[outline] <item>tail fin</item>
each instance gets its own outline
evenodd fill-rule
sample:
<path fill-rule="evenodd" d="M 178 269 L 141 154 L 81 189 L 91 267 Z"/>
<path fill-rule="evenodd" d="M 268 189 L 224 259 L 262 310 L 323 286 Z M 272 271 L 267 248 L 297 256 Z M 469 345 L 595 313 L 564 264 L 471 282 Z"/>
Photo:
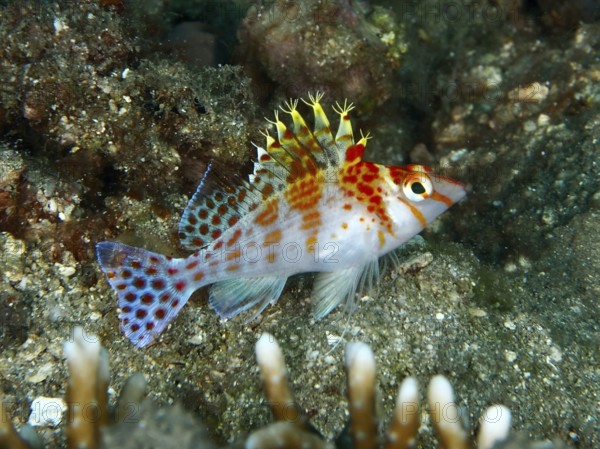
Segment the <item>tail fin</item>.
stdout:
<path fill-rule="evenodd" d="M 181 276 L 186 271 L 180 268 L 186 259 L 175 259 L 116 242 L 100 242 L 96 247 L 98 261 L 111 286 L 118 293 L 118 304 L 121 310 L 119 317 L 122 330 L 135 346 L 142 348 L 152 343 L 155 339 L 175 317 L 188 300 L 195 289 L 187 279 Z"/>

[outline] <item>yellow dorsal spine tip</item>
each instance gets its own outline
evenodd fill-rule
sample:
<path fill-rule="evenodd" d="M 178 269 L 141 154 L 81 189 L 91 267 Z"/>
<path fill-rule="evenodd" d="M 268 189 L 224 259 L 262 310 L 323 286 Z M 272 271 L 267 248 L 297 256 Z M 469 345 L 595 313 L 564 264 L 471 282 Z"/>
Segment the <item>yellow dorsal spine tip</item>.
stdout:
<path fill-rule="evenodd" d="M 348 104 L 348 100 L 346 99 L 344 100 L 344 104 L 342 107 L 339 102 L 335 102 L 337 103 L 331 108 L 338 114 L 339 114 L 342 118 L 355 108 L 352 102 Z"/>
<path fill-rule="evenodd" d="M 285 107 L 280 105 L 280 109 L 284 112 L 289 114 L 293 114 L 296 110 L 298 104 L 298 100 L 296 99 L 291 99 L 287 101 L 286 100 Z"/>

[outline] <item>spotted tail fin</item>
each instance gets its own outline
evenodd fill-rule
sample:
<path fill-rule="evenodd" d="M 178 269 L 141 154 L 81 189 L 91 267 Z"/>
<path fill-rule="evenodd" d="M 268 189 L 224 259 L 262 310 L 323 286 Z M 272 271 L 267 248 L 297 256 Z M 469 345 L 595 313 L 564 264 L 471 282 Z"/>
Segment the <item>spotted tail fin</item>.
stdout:
<path fill-rule="evenodd" d="M 190 282 L 188 271 L 184 270 L 185 259 L 175 259 L 116 242 L 100 242 L 96 247 L 98 261 L 111 286 L 118 293 L 118 304 L 121 311 L 119 316 L 122 330 L 135 346 L 142 348 L 153 342 L 157 337 L 175 317 L 198 286 Z"/>

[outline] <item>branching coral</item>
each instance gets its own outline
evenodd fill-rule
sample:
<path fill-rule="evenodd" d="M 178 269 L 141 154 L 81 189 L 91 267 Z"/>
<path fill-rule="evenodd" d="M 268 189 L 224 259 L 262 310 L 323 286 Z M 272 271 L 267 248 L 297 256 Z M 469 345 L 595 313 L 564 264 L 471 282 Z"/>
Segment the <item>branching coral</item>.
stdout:
<path fill-rule="evenodd" d="M 348 394 L 350 421 L 348 440 L 344 431 L 335 442 L 327 442 L 311 424 L 303 410 L 294 400 L 288 381 L 287 372 L 282 352 L 274 337 L 263 333 L 256 345 L 256 354 L 263 381 L 266 396 L 276 422 L 252 433 L 245 442 L 245 449 L 318 449 L 333 448 L 374 449 L 380 447 L 387 449 L 408 449 L 416 447 L 420 420 L 418 384 L 415 378 L 407 378 L 402 382 L 390 424 L 383 440 L 379 440 L 377 419 L 375 411 L 376 385 L 375 359 L 372 350 L 365 343 L 352 343 L 347 346 L 345 355 L 348 378 Z M 140 447 L 155 448 L 191 448 L 214 449 L 214 445 L 207 437 L 202 425 L 180 407 L 160 408 L 143 399 L 146 383 L 143 375 L 135 374 L 126 382 L 113 413 L 109 413 L 107 393 L 109 375 L 107 355 L 96 337 L 76 328 L 73 333 L 73 340 L 64 345 L 70 377 L 67 394 L 68 413 L 66 429 L 68 449 L 79 449 Z M 438 436 L 440 449 L 465 449 L 473 447 L 475 442 L 461 425 L 452 387 L 444 376 L 435 376 L 430 382 L 427 393 L 429 416 Z M 476 444 L 477 449 L 533 448 L 535 444 L 510 436 L 511 413 L 505 406 L 491 406 L 481 418 Z M 0 425 L 0 449 L 37 449 L 42 446 L 13 428 L 2 405 Z M 538 445 L 537 449 L 559 448 L 551 444 Z"/>
<path fill-rule="evenodd" d="M 65 343 L 64 350 L 69 368 L 70 378 L 67 393 L 68 414 L 67 421 L 67 439 L 70 447 L 92 449 L 96 449 L 100 429 L 108 424 L 108 403 L 107 392 L 109 376 L 108 358 L 97 337 L 85 334 L 82 328 L 78 327 L 73 330 L 73 341 Z"/>
<path fill-rule="evenodd" d="M 416 379 L 410 377 L 402 381 L 392 419 L 382 445 L 378 440 L 375 407 L 375 360 L 371 350 L 365 343 L 351 343 L 347 346 L 345 355 L 348 380 L 348 393 L 350 420 L 349 431 L 354 449 L 374 449 L 381 446 L 387 449 L 406 449 L 415 447 L 419 426 L 418 387 Z M 262 375 L 264 387 L 274 417 L 277 422 L 252 434 L 246 442 L 246 449 L 271 448 L 324 448 L 332 445 L 317 437 L 306 419 L 290 419 L 290 415 L 281 413 L 282 404 L 292 404 L 292 394 L 288 387 L 285 364 L 279 347 L 273 336 L 264 333 L 256 344 L 256 356 Z M 429 415 L 438 436 L 440 449 L 467 449 L 473 447 L 475 443 L 460 423 L 460 414 L 455 402 L 453 390 L 448 380 L 442 376 L 435 376 L 429 384 L 427 394 Z M 511 413 L 506 407 L 495 405 L 487 409 L 482 418 L 476 442 L 478 449 L 498 449 L 508 447 L 513 443 L 510 433 Z M 532 447 L 528 442 L 519 441 L 519 448 Z M 340 448 L 346 447 L 339 437 L 335 445 Z"/>

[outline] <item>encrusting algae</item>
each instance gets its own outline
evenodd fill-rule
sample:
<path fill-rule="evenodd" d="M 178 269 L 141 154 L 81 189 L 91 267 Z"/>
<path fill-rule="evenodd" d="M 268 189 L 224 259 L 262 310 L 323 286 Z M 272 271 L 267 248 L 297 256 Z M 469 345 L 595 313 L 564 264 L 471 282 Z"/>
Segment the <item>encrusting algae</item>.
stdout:
<path fill-rule="evenodd" d="M 250 312 L 254 317 L 279 298 L 289 276 L 300 273 L 317 272 L 313 293 L 315 319 L 323 318 L 342 302 L 351 310 L 356 291 L 374 290 L 379 280 L 379 258 L 398 248 L 465 195 L 463 185 L 453 180 L 432 174 L 429 168 L 419 165 L 387 166 L 365 161 L 363 157 L 368 135 L 355 142 L 349 115 L 353 104 L 338 105 L 333 109 L 339 116 L 339 126 L 334 138 L 327 117 L 320 103 L 322 93 L 305 102 L 314 112 L 314 128 L 310 129 L 297 109 L 298 101 L 291 101 L 280 109 L 291 117 L 293 124 L 288 128 L 275 112 L 276 138 L 265 131 L 266 148 L 258 147 L 254 171 L 247 182 L 239 177 L 221 175 L 210 165 L 183 214 L 179 227 L 179 235 L 182 245 L 195 252 L 189 257 L 176 259 L 116 242 L 102 242 L 97 245 L 98 262 L 119 298 L 121 326 L 126 336 L 139 348 L 151 344 L 180 311 L 195 290 L 212 283 L 209 304 L 221 317 L 230 318 L 243 312 Z"/>

